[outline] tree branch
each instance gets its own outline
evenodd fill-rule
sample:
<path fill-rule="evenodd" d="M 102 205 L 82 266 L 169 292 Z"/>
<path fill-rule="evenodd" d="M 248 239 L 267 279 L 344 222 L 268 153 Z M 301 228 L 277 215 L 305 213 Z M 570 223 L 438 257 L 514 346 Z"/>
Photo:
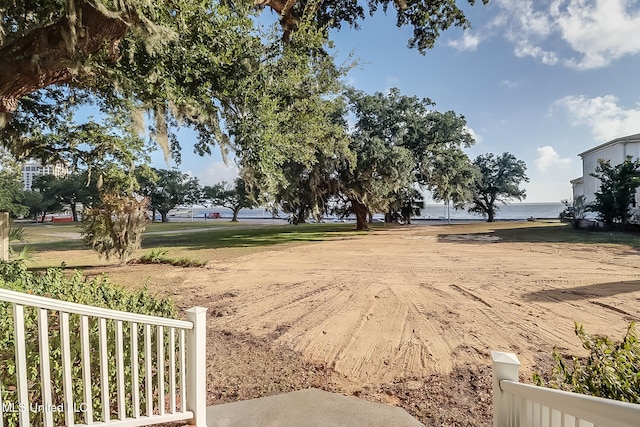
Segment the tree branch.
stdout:
<path fill-rule="evenodd" d="M 112 59 L 117 59 L 119 42 L 123 39 L 132 24 L 121 16 L 117 18 L 107 16 L 85 2 L 77 11 L 76 18 L 77 22 L 73 29 L 68 19 L 64 18 L 53 24 L 35 29 L 23 37 L 17 38 L 0 49 L 0 121 L 0 125 L 7 122 L 10 116 L 18 107 L 19 100 L 22 96 L 53 84 L 69 84 L 75 82 L 82 69 L 82 62 L 90 56 L 105 50 Z M 71 44 L 71 36 L 75 30 L 77 42 Z"/>

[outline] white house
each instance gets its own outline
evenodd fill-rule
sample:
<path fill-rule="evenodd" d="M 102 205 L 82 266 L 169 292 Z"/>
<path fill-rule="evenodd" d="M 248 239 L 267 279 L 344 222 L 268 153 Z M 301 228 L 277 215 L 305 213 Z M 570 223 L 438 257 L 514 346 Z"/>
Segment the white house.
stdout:
<path fill-rule="evenodd" d="M 595 171 L 599 159 L 609 160 L 612 166 L 620 164 L 626 159 L 626 156 L 631 156 L 635 159 L 640 158 L 640 134 L 636 134 L 618 138 L 597 146 L 579 154 L 582 159 L 583 171 L 583 176 L 570 181 L 573 188 L 573 199 L 581 195 L 585 196 L 585 201 L 588 203 L 595 201 L 595 193 L 600 189 L 600 180 L 590 175 Z M 640 188 L 636 195 L 636 200 L 640 202 Z"/>

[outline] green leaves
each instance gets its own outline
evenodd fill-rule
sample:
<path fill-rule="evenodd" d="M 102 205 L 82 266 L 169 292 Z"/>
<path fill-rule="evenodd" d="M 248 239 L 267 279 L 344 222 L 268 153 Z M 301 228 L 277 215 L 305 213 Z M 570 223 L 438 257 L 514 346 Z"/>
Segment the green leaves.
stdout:
<path fill-rule="evenodd" d="M 148 199 L 111 193 L 101 194 L 100 201 L 93 206 L 84 210 L 82 222 L 83 236 L 86 243 L 98 252 L 99 256 L 104 256 L 107 260 L 114 256 L 124 264 L 134 252 L 140 248 L 143 233 L 149 223 L 149 219 L 146 212 L 148 205 Z"/>
<path fill-rule="evenodd" d="M 146 288 L 132 293 L 112 284 L 107 276 L 100 276 L 92 280 L 85 279 L 79 271 L 71 275 L 61 269 L 49 269 L 43 273 L 32 273 L 22 262 L 0 262 L 0 288 L 8 289 L 83 304 L 137 313 L 176 318 L 178 313 L 170 300 L 153 297 Z M 2 392 L 0 403 L 17 403 L 16 395 L 15 364 L 13 333 L 13 316 L 10 303 L 0 303 L 0 373 L 0 388 Z M 26 308 L 25 319 L 29 391 L 31 402 L 42 404 L 39 368 L 39 360 L 36 310 Z M 62 366 L 60 340 L 59 316 L 57 312 L 50 311 L 48 316 L 50 349 L 51 381 L 55 405 L 62 403 Z M 90 362 L 93 402 L 89 402 L 93 407 L 95 420 L 101 419 L 102 407 L 100 397 L 100 364 L 97 337 L 98 321 L 90 320 L 91 340 Z M 73 363 L 72 371 L 73 402 L 84 401 L 80 363 Z M 70 320 L 72 360 L 80 360 L 80 340 L 72 338 L 79 335 L 79 316 L 71 315 Z M 116 409 L 116 358 L 108 357 L 109 382 L 112 410 Z M 19 425 L 17 412 L 4 412 L 4 425 L 13 426 Z M 31 412 L 33 425 L 42 425 L 41 412 Z M 124 339 L 125 360 L 130 360 L 131 351 L 130 340 Z M 130 368 L 124 372 L 126 387 L 130 391 L 132 374 Z M 115 337 L 115 323 L 108 321 L 107 326 L 107 336 Z M 144 354 L 142 330 L 139 329 L 139 355 Z M 63 425 L 62 413 L 55 413 L 54 425 Z M 115 341 L 110 339 L 108 354 L 115 354 Z M 131 399 L 127 399 L 127 416 L 132 416 Z M 83 414 L 77 413 L 76 423 L 84 423 Z M 141 363 L 139 377 L 143 379 L 145 367 Z M 141 408 L 145 406 L 145 393 L 141 393 Z M 129 336 L 129 325 L 125 324 L 124 335 Z M 154 374 L 154 386 L 157 391 L 157 374 Z"/>
<path fill-rule="evenodd" d="M 458 208 L 463 206 L 472 200 L 474 194 L 473 190 L 478 177 L 478 169 L 471 162 L 467 155 L 460 149 L 453 148 L 448 150 L 437 153 L 429 158 L 426 163 L 424 168 L 428 187 L 434 200 L 441 201 L 452 202 L 454 207 Z"/>
<path fill-rule="evenodd" d="M 489 222 L 493 222 L 497 208 L 495 204 L 499 202 L 505 203 L 509 200 L 513 199 L 522 200 L 526 197 L 526 191 L 520 188 L 521 182 L 528 182 L 529 178 L 526 175 L 526 165 L 524 161 L 518 159 L 512 154 L 506 152 L 499 156 L 492 153 L 478 156 L 473 163 L 479 170 L 479 177 L 476 182 L 473 199 L 473 204 L 468 211 L 486 214 Z"/>
<path fill-rule="evenodd" d="M 615 342 L 604 336 L 587 334 L 582 325 L 575 323 L 575 331 L 583 346 L 590 354 L 585 358 L 567 357 L 560 354 L 555 348 L 552 355 L 556 363 L 552 373 L 552 378 L 547 386 L 568 391 L 634 403 L 640 403 L 640 345 L 635 328 L 635 323 L 630 324 L 625 335 L 621 341 Z M 536 382 L 540 385 L 544 385 L 540 375 L 536 375 Z"/>
<path fill-rule="evenodd" d="M 248 192 L 246 184 L 243 178 L 239 177 L 234 180 L 233 186 L 224 181 L 212 186 L 205 186 L 202 192 L 204 197 L 216 205 L 227 207 L 233 211 L 233 217 L 232 221 L 237 221 L 238 212 L 243 208 L 251 208 L 256 206 L 256 195 Z"/>
<path fill-rule="evenodd" d="M 150 210 L 161 212 L 163 222 L 168 222 L 167 213 L 172 209 L 178 205 L 185 204 L 193 204 L 199 202 L 201 198 L 201 190 L 199 184 L 198 179 L 191 176 L 176 169 L 167 170 L 163 169 L 147 168 L 139 169 L 137 176 L 139 186 L 136 190 L 138 194 L 148 198 Z"/>
<path fill-rule="evenodd" d="M 640 185 L 640 159 L 633 160 L 632 156 L 627 156 L 624 162 L 612 167 L 609 160 L 598 159 L 598 164 L 592 176 L 600 179 L 600 187 L 599 191 L 595 193 L 595 200 L 588 208 L 589 211 L 598 213 L 601 220 L 610 225 L 617 223 L 625 227 L 631 215 L 631 205 L 636 202 L 635 198 L 636 190 Z"/>

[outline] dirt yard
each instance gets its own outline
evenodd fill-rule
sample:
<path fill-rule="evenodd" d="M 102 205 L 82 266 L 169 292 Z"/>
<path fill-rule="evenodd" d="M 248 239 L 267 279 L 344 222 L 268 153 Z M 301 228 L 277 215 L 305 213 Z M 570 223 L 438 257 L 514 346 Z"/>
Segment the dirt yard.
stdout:
<path fill-rule="evenodd" d="M 427 425 L 469 426 L 491 424 L 490 349 L 515 352 L 522 363 L 522 379 L 530 382 L 532 372 L 549 370 L 551 350 L 556 346 L 565 353 L 584 354 L 574 333 L 574 321 L 584 324 L 587 331 L 620 339 L 631 321 L 640 319 L 640 253 L 637 248 L 597 244 L 524 243 L 499 241 L 489 234 L 468 234 L 470 229 L 460 226 L 417 226 L 372 232 L 329 241 L 271 247 L 240 256 L 212 260 L 207 268 L 185 268 L 139 265 L 106 269 L 116 282 L 132 285 L 131 281 L 150 275 L 153 290 L 172 297 L 181 309 L 200 304 L 209 309 L 209 404 L 261 396 L 312 386 L 402 406 Z"/>

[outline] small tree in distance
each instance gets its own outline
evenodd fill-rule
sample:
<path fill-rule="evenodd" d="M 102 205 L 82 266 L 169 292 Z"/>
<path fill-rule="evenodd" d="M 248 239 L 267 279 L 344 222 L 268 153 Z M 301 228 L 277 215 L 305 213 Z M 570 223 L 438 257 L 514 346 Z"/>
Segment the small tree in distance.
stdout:
<path fill-rule="evenodd" d="M 213 204 L 231 209 L 233 213 L 232 222 L 237 222 L 239 211 L 244 208 L 252 208 L 256 206 L 255 200 L 247 191 L 246 184 L 243 178 L 239 177 L 234 180 L 233 185 L 223 181 L 213 186 L 205 186 L 203 189 L 203 194 L 205 198 L 210 200 Z"/>
<path fill-rule="evenodd" d="M 473 198 L 473 203 L 469 211 L 487 215 L 487 222 L 493 222 L 498 208 L 495 203 L 499 202 L 505 204 L 512 199 L 523 200 L 526 196 L 526 191 L 518 186 L 523 182 L 528 182 L 530 178 L 526 177 L 526 165 L 524 161 L 518 159 L 512 154 L 506 152 L 498 157 L 492 153 L 478 156 L 473 163 L 479 170 L 479 176 L 476 181 Z"/>
<path fill-rule="evenodd" d="M 478 178 L 478 173 L 477 169 L 471 162 L 467 155 L 460 149 L 454 149 L 434 155 L 425 169 L 428 171 L 427 175 L 428 189 L 431 191 L 432 197 L 435 201 L 444 201 L 447 206 L 447 219 L 450 224 L 450 206 L 452 203 L 454 208 L 461 208 L 473 199 L 475 182 Z"/>
<path fill-rule="evenodd" d="M 160 213 L 162 222 L 168 222 L 168 213 L 178 205 L 198 203 L 201 197 L 201 190 L 199 184 L 198 179 L 176 169 L 171 170 L 150 168 L 150 169 L 138 168 L 137 181 L 139 185 L 138 193 L 143 196 L 149 198 L 149 202 L 152 213 L 152 218 L 155 222 L 155 212 Z"/>

